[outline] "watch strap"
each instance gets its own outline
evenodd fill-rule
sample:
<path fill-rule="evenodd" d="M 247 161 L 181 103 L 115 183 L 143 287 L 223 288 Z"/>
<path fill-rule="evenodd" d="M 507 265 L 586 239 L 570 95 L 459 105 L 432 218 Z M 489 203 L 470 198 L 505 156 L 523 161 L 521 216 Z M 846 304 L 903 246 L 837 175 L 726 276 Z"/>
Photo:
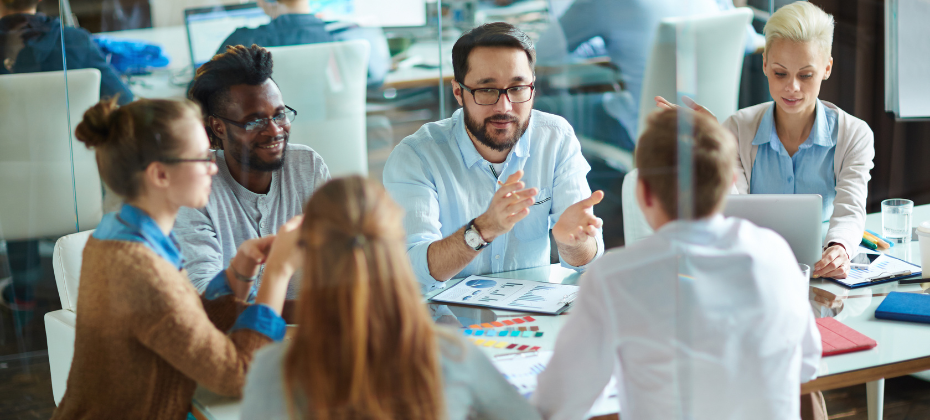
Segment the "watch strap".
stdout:
<path fill-rule="evenodd" d="M 481 240 L 482 244 L 477 247 L 478 248 L 473 247 L 466 242 L 466 246 L 467 245 L 477 251 L 479 251 L 488 246 L 490 243 L 484 240 L 483 236 L 480 233 L 475 225 L 476 218 L 470 221 L 466 226 L 466 234 L 470 230 L 475 232 L 480 240 Z"/>

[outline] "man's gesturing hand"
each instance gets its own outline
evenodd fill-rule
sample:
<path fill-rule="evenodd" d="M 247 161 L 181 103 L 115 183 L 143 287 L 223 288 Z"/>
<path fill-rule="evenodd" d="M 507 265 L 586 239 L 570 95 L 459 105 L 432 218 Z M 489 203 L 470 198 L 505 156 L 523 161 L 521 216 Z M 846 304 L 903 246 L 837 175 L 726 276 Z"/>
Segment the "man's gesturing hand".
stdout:
<path fill-rule="evenodd" d="M 591 196 L 572 205 L 564 211 L 555 225 L 552 230 L 553 236 L 557 243 L 570 247 L 578 246 L 587 242 L 589 238 L 596 237 L 598 229 L 602 226 L 602 220 L 593 214 L 593 206 L 597 204 L 604 198 L 604 192 L 599 190 L 594 192 Z"/>
<path fill-rule="evenodd" d="M 491 242 L 497 237 L 510 231 L 517 222 L 521 220 L 529 214 L 529 207 L 533 205 L 535 197 L 539 192 L 537 188 L 531 188 L 523 189 L 526 185 L 520 180 L 525 173 L 521 170 L 508 177 L 506 181 L 494 195 L 487 211 L 475 220 L 475 224 L 484 241 Z"/>

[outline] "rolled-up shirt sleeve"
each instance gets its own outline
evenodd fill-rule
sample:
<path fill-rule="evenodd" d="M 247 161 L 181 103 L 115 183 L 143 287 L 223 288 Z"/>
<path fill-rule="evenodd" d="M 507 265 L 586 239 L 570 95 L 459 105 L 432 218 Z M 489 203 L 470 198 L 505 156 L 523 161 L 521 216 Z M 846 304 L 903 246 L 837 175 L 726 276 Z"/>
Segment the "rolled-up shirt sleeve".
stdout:
<path fill-rule="evenodd" d="M 240 314 L 235 323 L 230 329 L 229 333 L 241 329 L 246 329 L 254 331 L 264 335 L 274 341 L 279 341 L 283 340 L 286 330 L 286 324 L 282 317 L 267 305 L 261 304 L 255 304 L 249 306 Z"/>
<path fill-rule="evenodd" d="M 553 180 L 553 202 L 550 214 L 550 226 L 554 226 L 568 207 L 592 195 L 586 176 L 590 170 L 590 166 L 581 154 L 580 144 L 570 126 L 564 134 L 563 144 L 556 160 L 557 164 Z M 560 254 L 561 266 L 578 271 L 584 271 L 590 263 L 594 261 L 604 253 L 603 229 L 599 229 L 596 237 L 597 253 L 587 264 L 580 266 L 573 266 L 567 263 Z"/>
<path fill-rule="evenodd" d="M 186 260 L 185 268 L 192 283 L 199 292 L 203 293 L 211 282 L 224 268 L 222 249 L 218 238 L 211 220 L 204 211 L 190 208 L 182 207 L 178 214 L 174 231 Z"/>
<path fill-rule="evenodd" d="M 437 280 L 429 273 L 428 248 L 433 242 L 443 239 L 439 217 L 440 213 L 437 188 L 431 177 L 424 167 L 424 163 L 411 146 L 402 143 L 395 148 L 386 163 L 383 177 L 385 188 L 393 199 L 405 209 L 404 224 L 407 234 L 406 240 L 407 250 L 417 279 L 421 284 L 421 291 L 425 293 L 437 288 L 441 288 L 444 284 Z"/>

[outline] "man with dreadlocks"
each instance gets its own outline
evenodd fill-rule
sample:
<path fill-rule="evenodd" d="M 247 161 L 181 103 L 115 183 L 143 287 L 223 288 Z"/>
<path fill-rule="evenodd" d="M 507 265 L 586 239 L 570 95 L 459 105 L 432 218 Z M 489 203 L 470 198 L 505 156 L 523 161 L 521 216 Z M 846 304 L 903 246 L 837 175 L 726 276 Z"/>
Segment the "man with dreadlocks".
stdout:
<path fill-rule="evenodd" d="M 272 78 L 272 54 L 261 46 L 229 46 L 225 53 L 217 55 L 198 69 L 188 95 L 190 99 L 200 104 L 206 129 L 215 153 L 218 172 L 213 177 L 213 185 L 208 204 L 202 209 L 181 208 L 175 227 L 183 253 L 189 277 L 200 292 L 204 291 L 210 279 L 227 266 L 241 243 L 249 239 L 275 234 L 279 227 L 294 216 L 302 214 L 302 206 L 316 189 L 331 177 L 322 157 L 308 146 L 288 143 L 291 122 L 297 111 L 285 105 L 281 92 Z M 253 281 L 250 277 L 242 276 L 238 280 Z M 289 290 L 289 299 L 295 293 Z"/>

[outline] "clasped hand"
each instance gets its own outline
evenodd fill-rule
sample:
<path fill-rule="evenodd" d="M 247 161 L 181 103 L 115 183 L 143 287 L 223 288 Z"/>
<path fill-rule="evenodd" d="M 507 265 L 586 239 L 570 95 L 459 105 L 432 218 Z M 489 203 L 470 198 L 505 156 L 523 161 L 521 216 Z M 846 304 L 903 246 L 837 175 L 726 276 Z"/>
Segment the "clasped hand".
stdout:
<path fill-rule="evenodd" d="M 267 264 L 267 270 L 273 270 L 283 274 L 292 273 L 300 266 L 300 259 L 298 250 L 299 228 L 303 216 L 295 216 L 279 228 L 278 234 L 246 240 L 240 245 L 236 254 L 230 262 L 230 267 L 241 276 L 251 278 L 257 275 L 262 264 Z"/>

